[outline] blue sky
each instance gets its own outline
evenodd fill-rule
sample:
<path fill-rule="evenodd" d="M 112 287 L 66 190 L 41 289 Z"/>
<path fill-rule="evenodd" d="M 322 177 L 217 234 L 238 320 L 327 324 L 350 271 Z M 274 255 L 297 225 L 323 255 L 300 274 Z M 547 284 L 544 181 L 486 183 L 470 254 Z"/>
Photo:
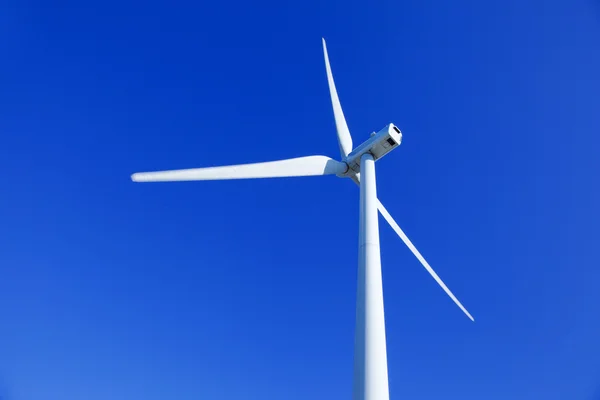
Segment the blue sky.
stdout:
<path fill-rule="evenodd" d="M 338 150 L 321 49 L 321 36 L 326 38 L 341 101 L 356 145 L 391 121 L 405 134 L 401 147 L 377 164 L 379 197 L 438 273 L 477 319 L 472 324 L 444 294 L 385 223 L 380 223 L 391 398 L 438 399 L 592 399 L 600 393 L 600 262 L 599 235 L 600 55 L 600 5 L 590 1 L 438 2 L 434 1 L 332 2 L 207 2 L 123 1 L 38 3 L 8 1 L 0 17 L 2 62 L 0 66 L 0 167 L 3 171 L 0 204 L 0 394 L 5 400 L 124 399 L 350 399 L 358 229 L 358 190 L 351 182 L 333 177 L 143 185 L 129 182 L 131 172 L 259 161 L 315 154 L 337 156 Z"/>

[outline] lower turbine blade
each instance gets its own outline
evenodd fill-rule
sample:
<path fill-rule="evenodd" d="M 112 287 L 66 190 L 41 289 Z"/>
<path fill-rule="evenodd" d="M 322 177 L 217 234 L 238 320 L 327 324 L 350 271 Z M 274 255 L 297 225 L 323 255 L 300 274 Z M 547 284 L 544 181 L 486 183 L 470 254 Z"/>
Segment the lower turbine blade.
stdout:
<path fill-rule="evenodd" d="M 464 313 L 471 321 L 475 321 L 472 316 L 454 295 L 428 263 L 399 226 L 378 198 L 377 205 L 380 213 L 402 240 L 429 273 L 445 292 Z M 352 177 L 352 179 L 356 184 L 360 186 L 360 176 L 358 174 Z"/>
<path fill-rule="evenodd" d="M 466 309 L 454 295 L 432 268 L 402 230 L 389 213 L 378 199 L 378 209 L 382 215 L 402 240 L 430 274 L 446 293 L 463 312 L 474 322 L 474 318 Z"/>
<path fill-rule="evenodd" d="M 283 160 L 259 163 L 214 167 L 136 173 L 131 176 L 132 180 L 136 182 L 181 181 L 218 180 L 287 177 L 310 176 L 337 174 L 343 174 L 347 169 L 347 165 L 324 156 L 310 156 Z"/>

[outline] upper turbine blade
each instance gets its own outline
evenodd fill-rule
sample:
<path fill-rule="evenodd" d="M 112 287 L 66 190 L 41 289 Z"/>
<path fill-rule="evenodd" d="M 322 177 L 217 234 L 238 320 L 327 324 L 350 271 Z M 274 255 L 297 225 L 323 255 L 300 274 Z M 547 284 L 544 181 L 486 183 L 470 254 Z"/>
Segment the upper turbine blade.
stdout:
<path fill-rule="evenodd" d="M 333 108 L 336 126 L 339 145 L 342 158 L 345 158 L 352 150 L 352 139 L 344 116 L 334 81 L 330 65 L 325 39 L 323 37 L 323 48 L 330 94 Z"/>
<path fill-rule="evenodd" d="M 130 177 L 134 182 L 182 181 L 211 180 L 241 179 L 287 177 L 341 174 L 347 170 L 347 165 L 324 156 L 309 156 L 278 161 L 238 165 L 214 167 L 135 173 Z"/>
<path fill-rule="evenodd" d="M 465 314 L 473 321 L 475 320 L 472 316 L 444 283 L 416 248 L 378 199 L 378 209 L 382 215 L 402 240 L 430 274 L 442 288 L 446 293 Z"/>

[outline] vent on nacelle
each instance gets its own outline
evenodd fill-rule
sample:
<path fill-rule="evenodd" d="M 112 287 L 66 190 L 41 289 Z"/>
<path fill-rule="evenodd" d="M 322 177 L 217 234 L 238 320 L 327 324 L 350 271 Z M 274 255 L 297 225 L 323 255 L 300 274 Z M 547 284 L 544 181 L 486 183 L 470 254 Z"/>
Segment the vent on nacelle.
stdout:
<path fill-rule="evenodd" d="M 398 133 L 400 133 L 400 130 L 395 126 L 393 126 L 393 129 Z"/>
<path fill-rule="evenodd" d="M 396 143 L 392 138 L 388 138 L 387 141 L 391 146 L 397 145 L 396 144 Z"/>

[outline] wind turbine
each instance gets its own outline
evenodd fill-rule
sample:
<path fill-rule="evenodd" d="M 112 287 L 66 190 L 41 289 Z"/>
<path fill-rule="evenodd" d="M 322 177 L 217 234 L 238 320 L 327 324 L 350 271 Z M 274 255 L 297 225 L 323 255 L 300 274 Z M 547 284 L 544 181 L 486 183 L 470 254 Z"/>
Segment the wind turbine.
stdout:
<path fill-rule="evenodd" d="M 355 148 L 343 113 L 331 70 L 326 44 L 323 38 L 323 50 L 341 157 L 340 161 L 321 155 L 302 157 L 284 160 L 249 164 L 151 172 L 135 173 L 131 177 L 134 182 L 189 181 L 264 178 L 333 175 L 353 180 L 360 188 L 359 260 L 358 265 L 353 392 L 353 400 L 388 400 L 389 396 L 383 295 L 382 286 L 378 216 L 379 212 L 430 274 L 457 306 L 473 321 L 473 317 L 452 293 L 408 238 L 377 197 L 376 188 L 375 162 L 400 145 L 402 138 L 402 132 L 391 123 Z"/>

